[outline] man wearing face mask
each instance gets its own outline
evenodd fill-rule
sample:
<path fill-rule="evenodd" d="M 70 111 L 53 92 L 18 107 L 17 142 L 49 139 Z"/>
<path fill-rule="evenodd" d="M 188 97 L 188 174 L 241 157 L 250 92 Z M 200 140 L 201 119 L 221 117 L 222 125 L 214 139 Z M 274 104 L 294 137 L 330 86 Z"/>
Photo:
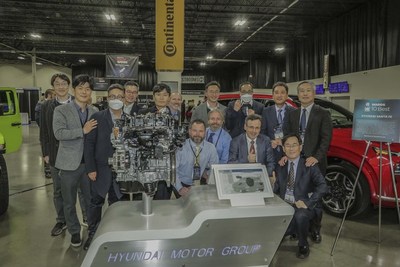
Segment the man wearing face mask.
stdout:
<path fill-rule="evenodd" d="M 91 197 L 88 214 L 88 238 L 84 245 L 84 250 L 88 249 L 101 219 L 102 211 L 106 196 L 108 193 L 108 204 L 111 205 L 120 199 L 122 195 L 116 182 L 112 177 L 112 170 L 108 163 L 108 159 L 113 156 L 114 150 L 110 138 L 114 128 L 115 121 L 126 116 L 123 110 L 125 91 L 123 87 L 119 84 L 112 84 L 108 89 L 108 109 L 103 110 L 94 114 L 91 118 L 97 121 L 97 128 L 94 129 L 86 136 L 84 148 L 84 157 L 87 171 L 90 181 Z"/>
<path fill-rule="evenodd" d="M 231 136 L 233 138 L 239 135 L 244 132 L 245 119 L 249 115 L 256 114 L 261 115 L 263 111 L 264 105 L 258 102 L 253 100 L 253 84 L 247 81 L 243 83 L 239 86 L 240 96 L 240 100 L 235 100 L 230 102 L 226 110 L 225 121 L 225 125 Z"/>

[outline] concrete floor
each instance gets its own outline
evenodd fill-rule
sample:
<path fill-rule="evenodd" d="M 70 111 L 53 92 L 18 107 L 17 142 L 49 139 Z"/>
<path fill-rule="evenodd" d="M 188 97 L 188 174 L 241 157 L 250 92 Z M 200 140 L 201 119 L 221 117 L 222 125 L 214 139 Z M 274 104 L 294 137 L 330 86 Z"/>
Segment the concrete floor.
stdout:
<path fill-rule="evenodd" d="M 55 223 L 55 213 L 52 198 L 53 187 L 50 179 L 44 179 L 38 135 L 38 128 L 35 124 L 30 126 L 24 126 L 24 141 L 20 151 L 6 156 L 10 182 L 10 206 L 8 212 L 0 218 L 0 266 L 28 266 L 32 267 L 57 266 L 79 266 L 87 253 L 81 248 L 70 248 L 70 235 L 66 232 L 58 237 L 50 237 L 50 231 Z M 325 214 L 323 220 L 322 236 L 323 240 L 321 244 L 314 244 L 310 241 L 311 254 L 306 260 L 300 260 L 295 257 L 296 242 L 287 240 L 283 241 L 270 266 L 305 266 L 309 267 L 318 266 L 400 266 L 400 226 L 397 221 L 396 209 L 383 209 L 382 221 L 381 243 L 377 244 L 378 236 L 378 209 L 371 211 L 367 219 L 355 221 L 348 220 L 346 221 L 335 251 L 334 256 L 329 255 L 339 227 L 341 220 Z M 86 237 L 87 233 L 86 228 L 83 228 L 82 236 Z"/>

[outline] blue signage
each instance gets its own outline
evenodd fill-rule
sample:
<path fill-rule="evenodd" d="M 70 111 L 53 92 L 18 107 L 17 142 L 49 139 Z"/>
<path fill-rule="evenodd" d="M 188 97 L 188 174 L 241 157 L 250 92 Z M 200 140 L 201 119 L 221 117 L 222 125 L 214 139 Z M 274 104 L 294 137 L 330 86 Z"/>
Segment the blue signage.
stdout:
<path fill-rule="evenodd" d="M 396 99 L 389 100 L 373 99 L 369 99 L 367 100 L 355 100 L 354 118 L 352 135 L 352 139 L 357 140 L 362 140 L 395 143 L 400 143 L 400 100 Z"/>
<path fill-rule="evenodd" d="M 330 83 L 328 89 L 330 93 L 349 93 L 349 85 L 347 81 L 343 81 L 343 82 Z M 324 94 L 324 91 L 323 84 L 320 84 L 316 85 L 316 94 Z"/>

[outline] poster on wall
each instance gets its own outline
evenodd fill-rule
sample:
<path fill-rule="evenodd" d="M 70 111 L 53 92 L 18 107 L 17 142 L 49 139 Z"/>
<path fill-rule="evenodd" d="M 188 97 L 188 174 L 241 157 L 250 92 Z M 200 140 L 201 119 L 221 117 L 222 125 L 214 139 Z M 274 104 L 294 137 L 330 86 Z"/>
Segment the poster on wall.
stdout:
<path fill-rule="evenodd" d="M 360 140 L 395 143 L 400 143 L 400 100 L 396 99 L 385 100 L 379 99 L 368 99 L 366 100 L 355 100 L 354 113 L 354 118 L 352 136 L 352 140 Z"/>
<path fill-rule="evenodd" d="M 123 79 L 127 79 L 138 80 L 138 63 L 139 59 L 138 56 L 124 55 L 106 55 L 106 78 Z"/>

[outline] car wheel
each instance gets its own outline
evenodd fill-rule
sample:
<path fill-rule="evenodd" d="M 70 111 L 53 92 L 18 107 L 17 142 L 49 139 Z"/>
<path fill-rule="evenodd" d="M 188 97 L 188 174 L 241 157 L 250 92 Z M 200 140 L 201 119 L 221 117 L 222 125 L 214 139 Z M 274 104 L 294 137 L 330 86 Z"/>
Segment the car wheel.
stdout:
<path fill-rule="evenodd" d="M 329 188 L 329 193 L 324 196 L 323 201 L 323 206 L 326 212 L 337 217 L 343 217 L 347 207 L 350 202 L 350 205 L 347 217 L 361 217 L 369 211 L 370 206 L 370 192 L 368 184 L 364 176 L 361 173 L 353 198 L 351 198 L 351 195 L 358 171 L 354 166 L 347 163 L 339 163 L 341 164 L 328 166 L 325 178 Z"/>
<path fill-rule="evenodd" d="M 3 155 L 0 154 L 0 215 L 1 215 L 6 212 L 8 207 L 9 201 L 9 192 L 8 177 L 6 163 Z"/>

